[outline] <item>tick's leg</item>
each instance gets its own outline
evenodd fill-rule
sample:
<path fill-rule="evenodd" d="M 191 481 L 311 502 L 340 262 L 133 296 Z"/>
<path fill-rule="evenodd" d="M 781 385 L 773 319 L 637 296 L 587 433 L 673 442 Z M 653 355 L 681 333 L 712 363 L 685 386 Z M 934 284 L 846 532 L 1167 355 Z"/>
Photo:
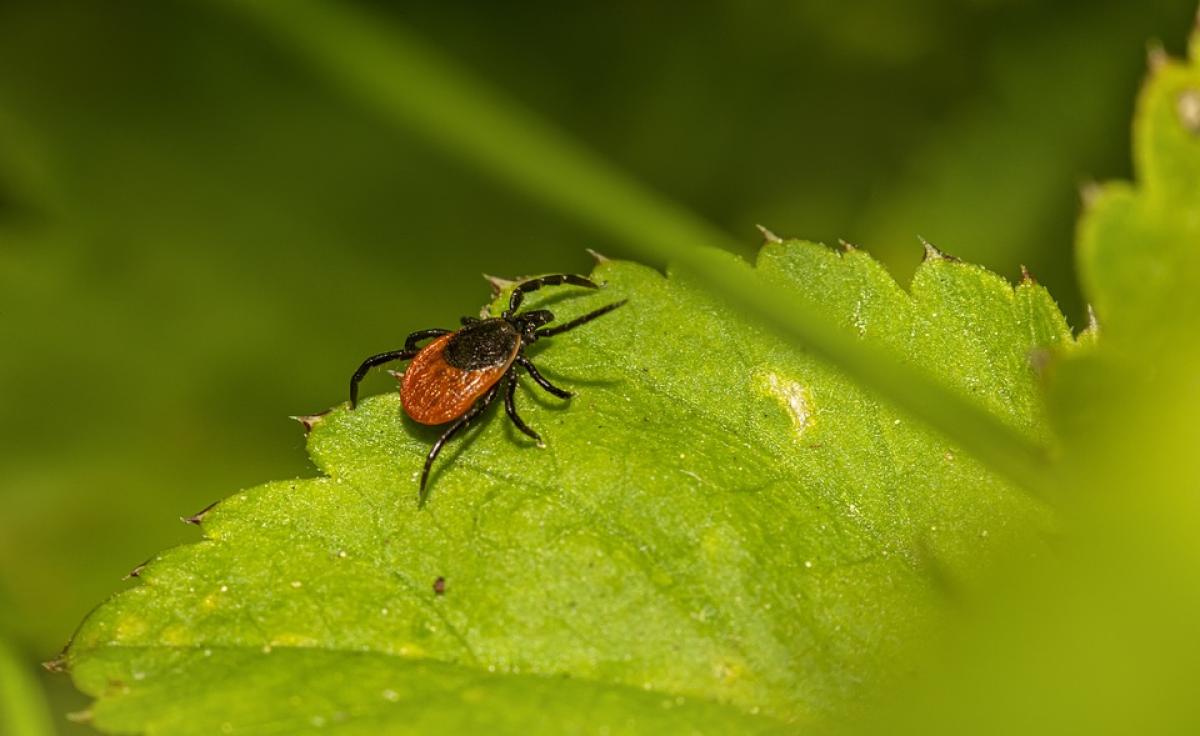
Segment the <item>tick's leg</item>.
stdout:
<path fill-rule="evenodd" d="M 363 361 L 350 380 L 350 404 L 352 409 L 356 407 L 359 383 L 371 368 L 386 363 L 398 360 L 406 360 L 416 356 L 418 351 L 409 349 L 386 352 L 372 356 Z"/>
<path fill-rule="evenodd" d="M 405 350 L 412 351 L 419 351 L 417 343 L 425 339 L 442 336 L 454 332 L 451 330 L 435 328 L 433 329 L 422 330 L 411 333 L 405 340 Z"/>
<path fill-rule="evenodd" d="M 404 349 L 391 351 L 372 356 L 366 359 L 353 374 L 350 384 L 350 400 L 351 408 L 356 408 L 359 383 L 371 368 L 379 365 L 397 360 L 405 360 L 413 358 L 421 350 L 416 343 L 431 337 L 440 337 L 453 331 L 436 328 L 414 332 L 407 336 Z"/>
<path fill-rule="evenodd" d="M 522 355 L 518 355 L 515 360 L 520 365 L 529 373 L 536 383 L 548 392 L 560 398 L 567 399 L 573 396 L 572 392 L 556 387 L 540 374 L 532 362 Z"/>
<path fill-rule="evenodd" d="M 509 307 L 503 316 L 510 317 L 515 314 L 523 301 L 525 294 L 539 289 L 545 286 L 555 286 L 565 284 L 570 284 L 595 289 L 600 287 L 590 280 L 581 276 L 570 274 L 552 274 L 528 280 L 517 284 L 511 293 Z"/>
<path fill-rule="evenodd" d="M 614 310 L 627 303 L 627 300 L 620 301 L 607 305 L 563 324 L 552 327 L 540 329 L 534 333 L 536 337 L 548 337 L 563 333 L 589 322 Z"/>
<path fill-rule="evenodd" d="M 446 442 L 459 432 L 468 427 L 471 421 L 480 415 L 495 398 L 499 385 L 492 388 L 461 417 L 448 427 L 430 449 L 424 464 L 419 487 L 419 506 L 424 504 L 426 483 L 434 461 L 441 451 Z"/>
<path fill-rule="evenodd" d="M 542 441 L 539 435 L 524 422 L 517 413 L 514 401 L 514 397 L 518 382 L 516 370 L 509 371 L 508 381 L 505 397 L 505 408 L 509 417 L 519 430 L 533 439 L 541 446 L 543 445 Z"/>

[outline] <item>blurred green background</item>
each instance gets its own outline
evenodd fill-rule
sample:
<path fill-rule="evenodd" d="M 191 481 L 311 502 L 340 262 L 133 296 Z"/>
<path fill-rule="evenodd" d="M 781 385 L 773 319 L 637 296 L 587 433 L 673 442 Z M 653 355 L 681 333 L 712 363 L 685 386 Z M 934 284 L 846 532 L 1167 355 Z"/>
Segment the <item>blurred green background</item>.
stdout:
<path fill-rule="evenodd" d="M 198 2 L 1 2 L 0 10 L 0 509 L 0 636 L 30 667 L 54 655 L 89 608 L 120 587 L 123 574 L 156 551 L 198 536 L 176 520 L 235 490 L 270 479 L 310 474 L 299 427 L 286 418 L 343 401 L 348 374 L 366 354 L 393 347 L 412 328 L 452 324 L 489 296 L 479 272 L 513 275 L 589 268 L 586 246 L 620 257 L 624 248 L 488 180 L 471 166 L 378 119 L 242 20 Z M 397 22 L 646 183 L 732 233 L 753 253 L 758 222 L 782 234 L 858 243 L 905 279 L 921 254 L 917 234 L 1014 279 L 1022 262 L 1057 296 L 1077 326 L 1083 312 L 1072 270 L 1072 234 L 1080 182 L 1127 176 L 1130 108 L 1152 38 L 1178 52 L 1194 11 L 1193 0 L 1058 2 L 918 0 L 865 2 L 599 4 L 362 3 L 383 22 Z M 60 715 L 87 705 L 62 676 L 42 675 L 60 729 L 83 731 Z M 372 378 L 367 391 L 389 390 L 387 376 Z"/>

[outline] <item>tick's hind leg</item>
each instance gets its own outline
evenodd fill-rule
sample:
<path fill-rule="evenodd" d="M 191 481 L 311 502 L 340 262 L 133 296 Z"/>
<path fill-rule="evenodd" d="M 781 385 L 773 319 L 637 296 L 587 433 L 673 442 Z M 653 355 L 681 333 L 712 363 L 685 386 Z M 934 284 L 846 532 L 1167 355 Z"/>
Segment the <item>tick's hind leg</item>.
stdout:
<path fill-rule="evenodd" d="M 398 360 L 406 360 L 416 356 L 418 350 L 405 349 L 382 353 L 366 358 L 354 373 L 350 381 L 350 404 L 352 409 L 356 407 L 359 383 L 366 375 L 369 370 L 373 367 Z"/>
<path fill-rule="evenodd" d="M 449 334 L 451 330 L 436 328 L 414 332 L 407 336 L 404 348 L 374 355 L 365 359 L 352 376 L 350 383 L 350 404 L 352 409 L 356 407 L 359 383 L 372 367 L 399 360 L 407 360 L 416 356 L 420 352 L 420 348 L 417 344 L 422 340 Z"/>
<path fill-rule="evenodd" d="M 506 413 L 519 430 L 536 441 L 539 446 L 545 446 L 540 436 L 525 423 L 518 414 L 515 406 L 514 397 L 518 382 L 517 374 L 515 369 L 509 371 L 508 382 L 506 389 L 505 402 Z"/>
<path fill-rule="evenodd" d="M 497 383 L 462 416 L 447 428 L 434 444 L 427 455 L 420 480 L 418 505 L 423 506 L 425 499 L 425 491 L 428 479 L 433 463 L 446 443 L 456 434 L 469 426 L 470 422 L 479 416 L 495 398 L 499 387 Z"/>
<path fill-rule="evenodd" d="M 571 392 L 560 388 L 554 385 L 543 376 L 540 373 L 531 361 L 523 355 L 518 355 L 515 361 L 525 369 L 539 386 L 548 392 L 560 398 L 568 399 L 575 395 Z"/>

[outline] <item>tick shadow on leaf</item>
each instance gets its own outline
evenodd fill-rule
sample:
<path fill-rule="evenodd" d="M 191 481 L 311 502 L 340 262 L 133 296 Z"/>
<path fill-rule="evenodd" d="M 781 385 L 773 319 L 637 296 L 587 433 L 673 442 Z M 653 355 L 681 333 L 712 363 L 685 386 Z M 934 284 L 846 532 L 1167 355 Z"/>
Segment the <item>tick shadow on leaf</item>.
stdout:
<path fill-rule="evenodd" d="M 578 400 L 579 396 L 589 390 L 618 386 L 623 383 L 623 379 L 615 378 L 585 378 L 548 369 L 540 369 L 541 373 L 555 384 L 567 389 L 575 395 L 571 398 L 565 399 L 552 396 L 533 385 L 528 377 L 522 376 L 517 396 L 520 402 L 532 402 L 542 409 L 556 413 L 571 410 L 573 402 Z"/>
<path fill-rule="evenodd" d="M 554 383 L 576 394 L 580 393 L 577 387 L 615 387 L 625 382 L 625 378 L 620 376 L 606 377 L 589 373 L 597 366 L 574 366 L 569 374 L 560 370 L 544 367 L 539 363 L 538 368 L 540 372 Z M 540 391 L 531 389 L 527 382 L 530 378 L 526 374 L 521 376 L 521 385 L 534 401 L 545 407 L 558 406 L 568 407 L 571 400 L 561 400 Z M 554 351 L 554 344 L 539 344 L 531 347 L 528 353 L 529 359 L 536 362 L 543 351 Z"/>

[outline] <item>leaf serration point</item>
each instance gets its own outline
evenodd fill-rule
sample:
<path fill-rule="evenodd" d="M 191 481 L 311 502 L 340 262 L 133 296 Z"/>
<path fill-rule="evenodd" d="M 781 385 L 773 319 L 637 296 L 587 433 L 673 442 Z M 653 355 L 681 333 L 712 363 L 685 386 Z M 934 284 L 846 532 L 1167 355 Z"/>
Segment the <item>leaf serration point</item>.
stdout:
<path fill-rule="evenodd" d="M 943 251 L 923 237 L 918 235 L 918 239 L 921 243 L 924 249 L 923 262 L 939 261 L 958 262 L 960 259 Z"/>
<path fill-rule="evenodd" d="M 762 235 L 765 243 L 776 244 L 784 242 L 782 238 L 766 227 L 760 224 L 756 224 L 755 227 Z"/>
<path fill-rule="evenodd" d="M 1147 68 L 1151 74 L 1155 74 L 1165 67 L 1169 63 L 1170 59 L 1168 53 L 1160 40 L 1156 39 L 1151 39 L 1147 44 L 1146 52 L 1147 56 Z"/>
<path fill-rule="evenodd" d="M 54 657 L 41 663 L 41 666 L 45 671 L 57 674 L 63 673 L 67 671 L 67 660 L 66 651 L 64 650 Z"/>
<path fill-rule="evenodd" d="M 193 515 L 186 517 L 180 517 L 180 520 L 186 524 L 198 526 L 201 525 L 204 519 L 221 501 L 219 500 L 211 503 Z"/>
<path fill-rule="evenodd" d="M 505 289 L 509 288 L 517 283 L 515 280 L 491 275 L 484 272 L 483 277 L 490 284 L 493 298 L 499 296 Z"/>
<path fill-rule="evenodd" d="M 320 423 L 331 410 L 328 409 L 317 413 L 306 415 L 292 415 L 288 417 L 298 422 L 303 426 L 306 435 L 312 431 L 313 427 Z"/>
<path fill-rule="evenodd" d="M 592 248 L 585 248 L 585 251 L 592 257 L 595 262 L 595 265 L 602 265 L 611 261 L 612 259 Z"/>
<path fill-rule="evenodd" d="M 123 581 L 132 579 L 139 578 L 142 572 L 152 560 L 154 558 L 149 558 L 136 566 L 125 575 L 122 579 Z"/>

